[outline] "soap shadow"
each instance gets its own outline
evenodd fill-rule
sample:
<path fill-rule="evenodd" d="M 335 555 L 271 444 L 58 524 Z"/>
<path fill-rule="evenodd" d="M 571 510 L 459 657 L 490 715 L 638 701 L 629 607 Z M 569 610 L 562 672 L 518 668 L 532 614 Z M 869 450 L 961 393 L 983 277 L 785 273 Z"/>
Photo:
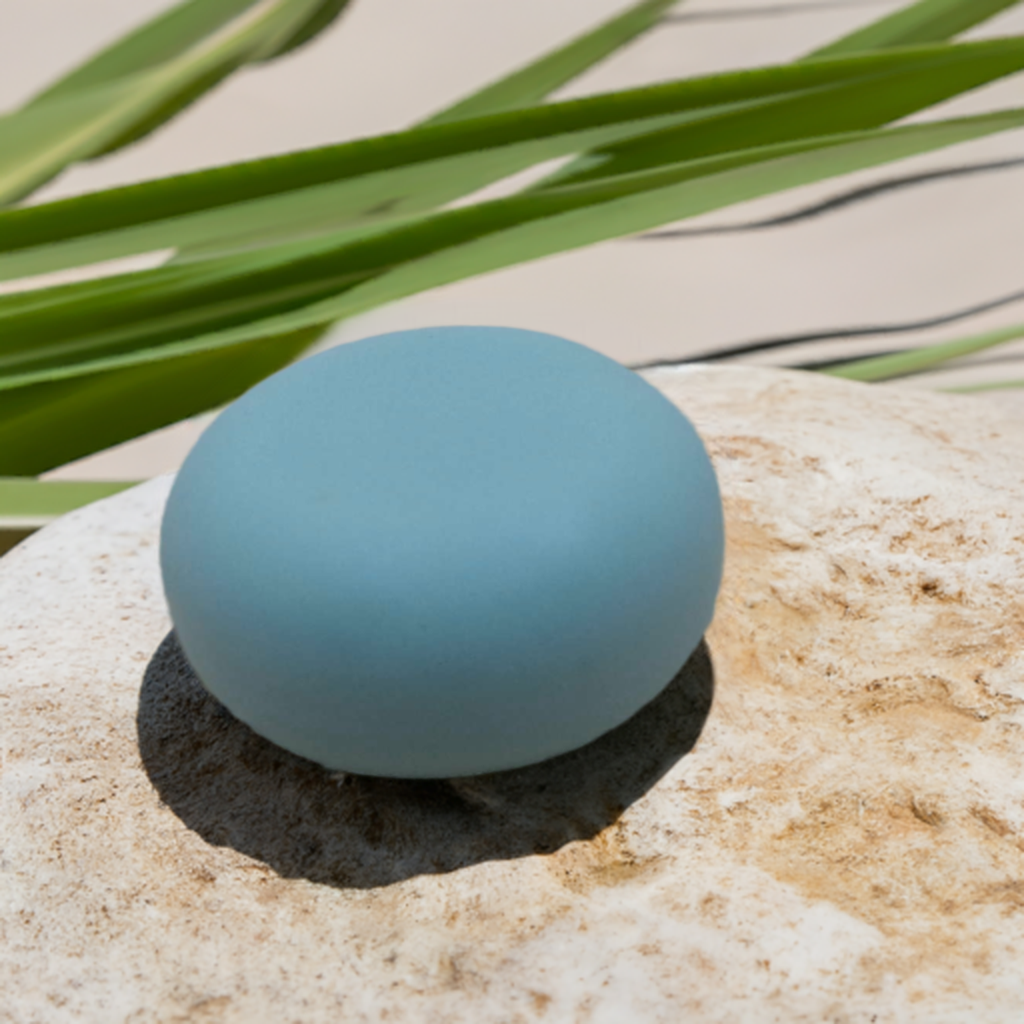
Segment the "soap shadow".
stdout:
<path fill-rule="evenodd" d="M 149 662 L 141 688 L 137 720 L 139 747 L 145 770 L 164 803 L 190 828 L 211 844 L 230 847 L 273 868 L 281 876 L 341 887 L 369 888 L 383 886 L 418 875 L 446 872 L 481 862 L 554 852 L 569 842 L 591 839 L 612 823 L 694 747 L 710 710 L 714 688 L 712 663 L 704 641 L 662 693 L 622 725 L 582 748 L 530 767 L 458 780 L 409 781 L 355 776 L 335 778 L 322 767 L 277 747 L 240 722 L 202 687 L 171 632 Z"/>

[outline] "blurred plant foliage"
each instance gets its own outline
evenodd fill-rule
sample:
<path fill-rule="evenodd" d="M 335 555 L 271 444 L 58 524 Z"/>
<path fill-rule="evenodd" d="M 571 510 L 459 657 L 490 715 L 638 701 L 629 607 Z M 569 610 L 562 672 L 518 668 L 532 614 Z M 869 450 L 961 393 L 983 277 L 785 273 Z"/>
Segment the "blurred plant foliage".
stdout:
<path fill-rule="evenodd" d="M 399 298 L 484 272 L 685 219 L 739 202 L 1023 126 L 1024 109 L 896 126 L 899 120 L 1024 68 L 1024 36 L 961 44 L 949 40 L 1018 0 L 921 0 L 791 64 L 686 79 L 566 102 L 544 103 L 549 94 L 657 24 L 679 0 L 646 0 L 550 54 L 405 131 L 33 205 L 14 206 L 69 165 L 114 151 L 156 129 L 239 67 L 292 51 L 335 20 L 349 0 L 187 0 L 121 40 L 0 121 L 0 280 L 10 281 L 168 249 L 174 256 L 156 269 L 116 273 L 72 284 L 25 288 L 0 297 L 0 477 L 24 479 L 0 481 L 0 517 L 44 518 L 96 496 L 25 478 L 223 404 L 300 355 L 335 322 Z M 909 373 L 1024 334 L 1024 328 L 831 368 L 827 372 L 869 381 Z M 559 171 L 509 197 L 451 205 L 502 179 L 558 157 L 569 159 Z"/>

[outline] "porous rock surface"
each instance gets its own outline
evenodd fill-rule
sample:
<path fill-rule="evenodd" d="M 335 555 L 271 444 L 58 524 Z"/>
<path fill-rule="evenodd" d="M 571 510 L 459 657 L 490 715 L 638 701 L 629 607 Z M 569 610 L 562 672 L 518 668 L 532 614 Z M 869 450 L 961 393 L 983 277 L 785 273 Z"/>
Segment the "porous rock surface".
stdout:
<path fill-rule="evenodd" d="M 157 565 L 158 524 L 169 481 L 164 478 L 66 517 L 0 559 L 0 851 L 0 1021 L 196 1022 L 753 1022 L 1020 1021 L 1024 1000 L 1024 427 L 980 400 L 876 388 L 776 370 L 710 368 L 652 373 L 649 378 L 692 417 L 711 451 L 725 497 L 728 541 L 725 581 L 708 639 L 655 704 L 588 748 L 533 768 L 449 784 L 337 778 L 260 740 L 204 694 L 170 636 Z"/>

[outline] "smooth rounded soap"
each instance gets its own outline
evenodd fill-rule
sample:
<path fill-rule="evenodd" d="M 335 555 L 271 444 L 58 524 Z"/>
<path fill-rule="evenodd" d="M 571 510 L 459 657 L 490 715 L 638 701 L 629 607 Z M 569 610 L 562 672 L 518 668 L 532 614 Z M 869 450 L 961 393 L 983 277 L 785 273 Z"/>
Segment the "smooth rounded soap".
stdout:
<path fill-rule="evenodd" d="M 544 333 L 491 327 L 443 327 L 400 332 L 346 344 L 300 362 L 258 384 L 218 417 L 188 456 L 172 488 L 162 524 L 161 561 L 166 594 L 179 641 L 204 686 L 245 724 L 284 748 L 336 770 L 393 777 L 454 777 L 523 766 L 581 746 L 626 720 L 663 689 L 694 650 L 711 619 L 723 563 L 722 505 L 712 466 L 693 426 L 661 393 L 627 368 L 583 346 Z"/>

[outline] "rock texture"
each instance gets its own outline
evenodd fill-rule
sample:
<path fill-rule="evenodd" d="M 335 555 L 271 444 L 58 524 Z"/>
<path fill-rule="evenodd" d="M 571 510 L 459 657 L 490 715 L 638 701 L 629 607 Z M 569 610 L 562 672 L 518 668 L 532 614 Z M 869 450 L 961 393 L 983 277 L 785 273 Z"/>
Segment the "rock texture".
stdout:
<path fill-rule="evenodd" d="M 588 748 L 541 766 L 451 785 L 336 778 L 263 742 L 204 695 L 170 637 L 155 561 L 165 478 L 69 516 L 0 560 L 0 735 L 3 755 L 0 837 L 0 1021 L 433 1022 L 750 1022 L 1020 1021 L 1024 981 L 1024 428 L 978 400 L 882 389 L 791 373 L 746 368 L 659 372 L 649 378 L 694 419 L 713 456 L 727 504 L 727 576 L 707 642 L 654 705 Z"/>

